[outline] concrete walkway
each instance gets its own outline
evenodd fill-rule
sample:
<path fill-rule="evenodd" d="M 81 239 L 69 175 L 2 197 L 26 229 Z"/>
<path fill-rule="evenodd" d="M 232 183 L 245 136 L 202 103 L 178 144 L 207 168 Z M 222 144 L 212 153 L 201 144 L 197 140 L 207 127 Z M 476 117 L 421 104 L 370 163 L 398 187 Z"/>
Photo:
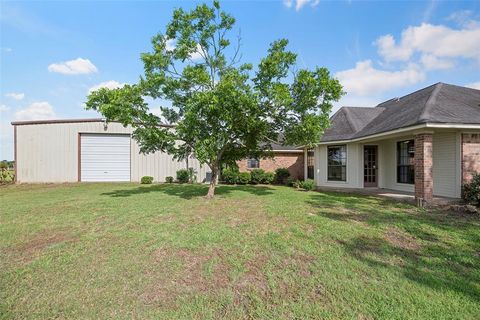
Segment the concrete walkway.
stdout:
<path fill-rule="evenodd" d="M 383 197 L 393 199 L 410 203 L 415 204 L 415 198 L 414 193 L 395 190 L 390 189 L 376 188 L 347 188 L 325 187 L 317 187 L 317 191 L 334 192 L 347 193 L 351 193 Z M 445 205 L 458 204 L 463 202 L 462 199 L 455 198 L 441 197 L 435 196 L 432 203 L 429 205 L 437 205 L 441 206 Z"/>

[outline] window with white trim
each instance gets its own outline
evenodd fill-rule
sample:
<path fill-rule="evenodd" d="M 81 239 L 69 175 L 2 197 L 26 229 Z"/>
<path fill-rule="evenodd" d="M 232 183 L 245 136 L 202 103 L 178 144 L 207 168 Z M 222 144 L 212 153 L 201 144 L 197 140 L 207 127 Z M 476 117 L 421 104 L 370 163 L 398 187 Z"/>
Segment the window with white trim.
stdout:
<path fill-rule="evenodd" d="M 327 167 L 328 165 L 328 172 L 327 176 L 329 181 L 346 181 L 346 173 L 347 167 L 346 169 L 347 159 L 347 149 L 346 145 L 339 145 L 335 146 L 328 146 L 327 150 L 328 160 Z"/>

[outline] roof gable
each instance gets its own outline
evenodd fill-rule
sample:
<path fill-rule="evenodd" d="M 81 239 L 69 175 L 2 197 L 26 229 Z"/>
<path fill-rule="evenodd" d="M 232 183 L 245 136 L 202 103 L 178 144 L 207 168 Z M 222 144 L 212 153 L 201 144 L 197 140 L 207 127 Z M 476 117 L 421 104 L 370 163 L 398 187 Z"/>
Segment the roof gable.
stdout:
<path fill-rule="evenodd" d="M 327 141 L 346 140 L 354 138 L 358 138 L 424 123 L 476 124 L 480 124 L 480 90 L 441 83 L 437 83 L 402 97 L 389 100 L 378 105 L 374 108 L 342 107 L 331 119 L 331 127 L 325 133 L 320 141 Z"/>

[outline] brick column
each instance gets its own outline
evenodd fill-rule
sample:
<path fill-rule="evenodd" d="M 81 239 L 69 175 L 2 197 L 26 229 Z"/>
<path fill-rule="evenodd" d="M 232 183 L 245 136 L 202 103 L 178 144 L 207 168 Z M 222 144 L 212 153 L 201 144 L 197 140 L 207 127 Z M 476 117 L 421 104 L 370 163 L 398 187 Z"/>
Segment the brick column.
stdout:
<path fill-rule="evenodd" d="M 471 181 L 472 178 L 475 173 L 480 173 L 480 133 L 462 133 L 462 143 L 461 147 L 462 157 L 462 185 Z"/>
<path fill-rule="evenodd" d="M 433 135 L 430 133 L 422 133 L 415 136 L 415 198 L 418 206 L 423 206 L 433 199 Z"/>

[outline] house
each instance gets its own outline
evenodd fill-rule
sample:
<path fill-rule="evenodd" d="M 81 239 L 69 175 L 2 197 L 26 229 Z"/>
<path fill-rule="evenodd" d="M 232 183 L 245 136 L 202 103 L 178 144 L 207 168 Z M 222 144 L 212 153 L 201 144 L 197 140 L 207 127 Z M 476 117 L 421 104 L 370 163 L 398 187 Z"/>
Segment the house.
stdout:
<path fill-rule="evenodd" d="M 386 101 L 373 108 L 343 107 L 331 117 L 331 127 L 327 129 L 315 149 L 315 175 L 316 185 L 320 187 L 351 188 L 363 188 L 378 187 L 414 193 L 418 204 L 422 205 L 432 200 L 434 196 L 460 198 L 463 184 L 471 179 L 473 172 L 480 172 L 480 90 L 441 83 L 438 83 L 402 97 Z"/>
<path fill-rule="evenodd" d="M 176 177 L 176 170 L 187 168 L 187 161 L 176 161 L 168 154 L 160 152 L 145 155 L 140 153 L 139 145 L 131 136 L 133 127 L 124 127 L 118 122 L 109 122 L 98 119 L 82 119 L 27 121 L 12 122 L 14 129 L 14 149 L 16 180 L 21 183 L 95 182 L 102 181 L 106 182 L 125 181 L 139 182 L 142 176 L 154 176 L 154 181 L 163 182 L 167 176 Z M 292 176 L 299 179 L 303 178 L 303 151 L 292 147 L 273 145 L 274 158 L 258 159 L 248 159 L 239 162 L 240 169 L 248 170 L 258 167 L 272 172 L 278 167 L 284 167 L 288 168 Z M 210 176 L 210 167 L 199 163 L 197 159 L 191 156 L 188 160 L 188 167 L 193 167 L 199 182 L 209 181 Z"/>
<path fill-rule="evenodd" d="M 267 172 L 274 172 L 278 168 L 287 168 L 292 178 L 297 179 L 304 179 L 305 174 L 304 169 L 304 160 L 306 157 L 303 149 L 293 146 L 286 146 L 278 144 L 271 144 L 273 157 L 267 157 L 258 159 L 256 158 L 249 158 L 238 161 L 237 162 L 240 172 L 250 171 L 254 169 L 262 169 Z M 313 164 L 313 153 L 311 153 L 310 159 L 311 159 Z"/>

